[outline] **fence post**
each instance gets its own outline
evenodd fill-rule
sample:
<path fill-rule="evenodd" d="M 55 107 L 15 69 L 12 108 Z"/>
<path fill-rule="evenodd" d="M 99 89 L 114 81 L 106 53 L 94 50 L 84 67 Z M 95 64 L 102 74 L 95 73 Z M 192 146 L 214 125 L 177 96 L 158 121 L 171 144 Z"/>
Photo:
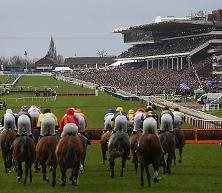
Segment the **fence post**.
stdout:
<path fill-rule="evenodd" d="M 197 133 L 198 129 L 196 127 L 194 130 L 194 141 L 196 145 L 198 142 L 197 136 L 199 135 Z"/>

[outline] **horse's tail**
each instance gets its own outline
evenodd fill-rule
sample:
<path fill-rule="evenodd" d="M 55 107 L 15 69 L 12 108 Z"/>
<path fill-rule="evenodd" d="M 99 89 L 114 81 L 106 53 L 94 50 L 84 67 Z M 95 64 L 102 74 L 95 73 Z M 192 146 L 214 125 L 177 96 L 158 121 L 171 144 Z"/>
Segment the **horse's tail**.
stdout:
<path fill-rule="evenodd" d="M 20 149 L 21 154 L 23 154 L 27 153 L 28 149 L 27 138 L 26 136 L 22 136 L 21 140 L 21 144 Z"/>
<path fill-rule="evenodd" d="M 64 155 L 63 161 L 65 165 L 69 168 L 72 167 L 74 159 L 73 161 L 74 156 L 75 158 L 76 149 L 75 145 L 69 141 L 67 147 L 66 151 Z"/>

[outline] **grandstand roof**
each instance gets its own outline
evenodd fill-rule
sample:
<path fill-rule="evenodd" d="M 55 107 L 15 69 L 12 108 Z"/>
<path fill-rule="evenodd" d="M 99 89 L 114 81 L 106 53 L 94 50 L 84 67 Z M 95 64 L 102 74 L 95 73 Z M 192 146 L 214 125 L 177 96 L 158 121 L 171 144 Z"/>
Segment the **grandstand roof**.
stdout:
<path fill-rule="evenodd" d="M 185 29 L 194 27 L 199 26 L 207 27 L 209 26 L 213 26 L 213 23 L 208 21 L 198 20 L 188 20 L 184 21 L 180 20 L 175 20 L 171 21 L 162 21 L 164 22 L 146 24 L 142 25 L 125 27 L 117 29 L 116 29 L 112 32 L 117 33 L 123 33 L 126 31 L 135 30 L 135 29 L 139 30 L 144 29 L 150 31 L 156 31 L 154 30 L 163 31 L 168 31 L 180 29 Z"/>

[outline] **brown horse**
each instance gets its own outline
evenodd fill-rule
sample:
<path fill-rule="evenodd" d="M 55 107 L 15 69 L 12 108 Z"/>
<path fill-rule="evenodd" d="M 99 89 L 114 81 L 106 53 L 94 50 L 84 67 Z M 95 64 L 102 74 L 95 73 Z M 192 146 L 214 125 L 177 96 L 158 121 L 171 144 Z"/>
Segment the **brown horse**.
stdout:
<path fill-rule="evenodd" d="M 83 147 L 80 138 L 77 136 L 68 135 L 62 138 L 61 138 L 57 145 L 56 150 L 56 155 L 58 164 L 59 164 L 62 176 L 61 175 L 62 185 L 65 186 L 67 177 L 66 178 L 66 173 L 67 169 L 71 168 L 71 170 L 72 170 L 70 179 L 73 185 L 77 186 L 78 184 L 78 179 L 79 169 L 83 152 Z"/>
<path fill-rule="evenodd" d="M 156 134 L 144 133 L 140 138 L 138 147 L 137 151 L 138 157 L 140 163 L 141 173 L 141 186 L 145 185 L 144 184 L 144 180 L 143 176 L 144 170 L 145 168 L 149 187 L 151 186 L 151 177 L 149 171 L 149 165 L 152 164 L 154 169 L 154 182 L 158 182 L 159 181 L 158 174 L 159 169 L 159 165 L 162 155 L 162 150 L 160 142 L 157 135 Z"/>
<path fill-rule="evenodd" d="M 14 159 L 17 165 L 17 178 L 18 182 L 21 182 L 22 180 L 23 171 L 22 166 L 22 162 L 25 162 L 25 173 L 24 184 L 26 184 L 27 178 L 29 173 L 30 181 L 31 183 L 32 181 L 32 174 L 31 167 L 35 160 L 35 145 L 33 139 L 27 136 L 20 136 L 16 138 L 13 143 L 13 161 Z"/>
<path fill-rule="evenodd" d="M 56 136 L 44 136 L 46 137 L 42 137 L 38 142 L 36 148 L 36 157 L 40 163 L 42 167 L 43 179 L 43 181 L 49 181 L 48 177 L 46 176 L 47 168 L 47 162 L 52 172 L 52 186 L 54 187 L 56 183 L 56 174 L 57 162 L 55 152 L 56 146 L 58 142 L 58 140 Z"/>
<path fill-rule="evenodd" d="M 120 157 L 122 160 L 122 164 L 120 176 L 123 177 L 123 171 L 125 167 L 126 160 L 129 159 L 130 151 L 130 140 L 128 134 L 122 131 L 117 131 L 111 135 L 108 146 L 109 157 L 110 169 L 110 173 L 112 178 L 114 178 L 114 174 L 115 158 L 116 158 Z"/>
<path fill-rule="evenodd" d="M 130 137 L 130 145 L 131 153 L 133 158 L 132 161 L 134 164 L 136 172 L 137 174 L 138 164 L 138 157 L 136 151 L 137 153 L 137 150 L 139 139 L 142 134 L 141 132 L 135 132 L 137 133 L 133 133 Z"/>
<path fill-rule="evenodd" d="M 177 129 L 174 129 L 176 140 L 176 147 L 179 151 L 179 161 L 177 162 L 181 163 L 182 161 L 182 155 L 183 149 L 185 145 L 185 137 L 184 132 L 179 128 L 175 128 Z M 174 166 L 176 162 L 176 156 L 174 159 Z"/>
<path fill-rule="evenodd" d="M 161 163 L 163 164 L 164 172 L 164 174 L 171 174 L 171 168 L 173 159 L 174 161 L 175 155 L 176 143 L 175 136 L 172 132 L 166 131 L 161 133 L 160 132 L 159 136 L 162 147 L 164 151 L 164 154 L 162 157 Z M 168 155 L 167 156 L 167 160 L 165 161 L 164 155 Z"/>
<path fill-rule="evenodd" d="M 14 140 L 16 137 L 16 132 L 14 130 L 8 129 L 6 130 L 5 130 L 1 133 L 0 142 L 2 152 L 2 156 L 4 163 L 5 171 L 7 174 L 9 168 L 10 171 L 12 166 L 13 165 L 12 162 L 12 144 Z"/>
<path fill-rule="evenodd" d="M 104 132 L 101 137 L 101 148 L 102 152 L 103 164 L 105 164 L 105 160 L 107 160 L 107 156 L 106 153 L 108 150 L 108 142 L 111 135 L 112 134 L 111 131 L 106 131 L 108 132 Z"/>

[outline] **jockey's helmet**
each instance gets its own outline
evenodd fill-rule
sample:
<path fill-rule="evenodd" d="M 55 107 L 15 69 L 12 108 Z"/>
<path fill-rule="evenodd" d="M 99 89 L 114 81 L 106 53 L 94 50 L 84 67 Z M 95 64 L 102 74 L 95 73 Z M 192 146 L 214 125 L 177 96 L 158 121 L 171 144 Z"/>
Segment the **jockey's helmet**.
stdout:
<path fill-rule="evenodd" d="M 117 107 L 116 110 L 116 112 L 123 112 L 123 107 Z"/>
<path fill-rule="evenodd" d="M 66 114 L 69 115 L 74 115 L 74 109 L 73 108 L 69 108 L 66 110 Z"/>
<path fill-rule="evenodd" d="M 7 113 L 13 114 L 11 113 L 13 113 L 11 109 L 7 109 L 6 112 Z"/>
<path fill-rule="evenodd" d="M 166 105 L 165 104 L 162 108 L 162 110 L 169 110 L 169 107 Z"/>
<path fill-rule="evenodd" d="M 28 107 L 24 105 L 24 106 L 21 107 L 21 111 L 28 111 Z"/>
<path fill-rule="evenodd" d="M 128 112 L 128 114 L 134 114 L 134 110 L 133 109 L 129 109 Z"/>
<path fill-rule="evenodd" d="M 139 108 L 138 110 L 137 108 L 137 112 L 143 112 L 144 114 L 145 110 L 143 108 Z"/>
<path fill-rule="evenodd" d="M 79 108 L 74 111 L 77 113 L 81 113 L 81 108 L 80 110 Z"/>
<path fill-rule="evenodd" d="M 152 106 L 149 106 L 149 104 L 146 108 L 147 113 L 149 111 L 153 111 L 153 110 Z"/>
<path fill-rule="evenodd" d="M 175 106 L 174 111 L 179 111 L 179 109 L 180 108 L 176 107 Z"/>
<path fill-rule="evenodd" d="M 107 112 L 108 113 L 115 113 L 116 112 L 114 108 L 109 108 Z"/>

